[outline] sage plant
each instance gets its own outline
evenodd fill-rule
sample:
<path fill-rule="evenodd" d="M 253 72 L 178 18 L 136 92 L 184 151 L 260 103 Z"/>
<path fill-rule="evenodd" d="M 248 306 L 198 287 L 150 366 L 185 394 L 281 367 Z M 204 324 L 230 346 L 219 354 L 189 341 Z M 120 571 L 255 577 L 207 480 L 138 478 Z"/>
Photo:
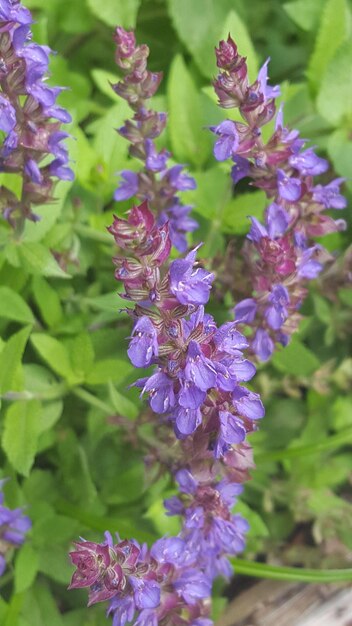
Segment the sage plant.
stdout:
<path fill-rule="evenodd" d="M 0 172 L 19 175 L 22 187 L 19 199 L 5 184 L 0 187 L 0 208 L 5 219 L 21 233 L 26 218 L 36 222 L 39 218 L 35 213 L 35 206 L 53 202 L 55 185 L 58 180 L 73 180 L 73 173 L 68 164 L 68 152 L 63 142 L 68 135 L 60 126 L 71 121 L 71 116 L 66 110 L 56 104 L 56 100 L 63 88 L 50 86 L 46 84 L 50 54 L 50 48 L 33 43 L 30 27 L 33 20 L 30 11 L 21 5 L 20 0 L 1 0 L 0 7 L 0 129 L 3 135 L 3 140 L 0 149 Z"/>
<path fill-rule="evenodd" d="M 150 207 L 158 217 L 158 224 L 168 223 L 170 237 L 174 246 L 182 252 L 188 248 L 185 233 L 193 231 L 197 228 L 197 222 L 188 215 L 193 207 L 182 205 L 177 193 L 195 188 L 195 180 L 183 171 L 183 166 L 178 164 L 167 166 L 171 154 L 164 149 L 158 151 L 155 141 L 164 130 L 167 120 L 167 115 L 148 108 L 148 100 L 157 92 L 163 74 L 150 72 L 147 67 L 149 48 L 145 45 L 136 45 L 134 32 L 128 32 L 120 27 L 115 32 L 116 49 L 115 58 L 117 64 L 124 74 L 123 79 L 112 86 L 115 92 L 126 100 L 134 113 L 132 119 L 128 119 L 118 131 L 120 135 L 130 142 L 129 155 L 142 161 L 143 167 L 137 172 L 133 170 L 122 170 L 120 183 L 114 195 L 115 200 L 120 201 L 136 197 L 143 200 L 147 199 Z"/>
<path fill-rule="evenodd" d="M 345 229 L 345 221 L 333 218 L 326 214 L 327 209 L 344 209 L 347 201 L 340 193 L 340 186 L 344 179 L 339 177 L 324 185 L 316 182 L 315 177 L 325 173 L 329 166 L 328 162 L 317 155 L 312 147 L 305 148 L 306 140 L 299 137 L 299 131 L 284 127 L 282 106 L 276 111 L 275 99 L 280 95 L 279 87 L 269 87 L 267 74 L 268 60 L 262 67 L 255 82 L 250 85 L 245 58 L 238 53 L 236 44 L 229 35 L 227 42 L 221 41 L 216 51 L 217 65 L 220 71 L 213 85 L 221 107 L 227 109 L 237 108 L 244 120 L 240 122 L 227 119 L 212 129 L 215 134 L 214 155 L 218 161 L 233 160 L 232 179 L 235 186 L 242 178 L 249 178 L 252 185 L 264 191 L 270 202 L 265 211 L 264 225 L 252 216 L 252 225 L 242 252 L 244 259 L 243 273 L 248 277 L 248 297 L 235 304 L 235 320 L 253 328 L 251 348 L 260 360 L 267 360 L 273 352 L 276 342 L 286 346 L 301 320 L 298 310 L 307 294 L 307 282 L 317 277 L 331 256 L 314 238 Z M 265 143 L 262 136 L 262 128 L 275 117 L 275 131 Z"/>

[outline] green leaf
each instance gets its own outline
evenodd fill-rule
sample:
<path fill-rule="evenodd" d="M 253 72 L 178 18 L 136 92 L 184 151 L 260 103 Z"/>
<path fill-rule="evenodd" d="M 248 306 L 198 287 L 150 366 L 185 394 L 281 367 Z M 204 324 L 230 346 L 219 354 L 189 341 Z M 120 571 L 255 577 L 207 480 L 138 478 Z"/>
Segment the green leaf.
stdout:
<path fill-rule="evenodd" d="M 295 23 L 304 30 L 311 31 L 315 29 L 319 21 L 320 16 L 326 0 L 295 0 L 295 1 L 284 4 L 283 7 L 286 12 Z"/>
<path fill-rule="evenodd" d="M 91 339 L 88 333 L 81 333 L 70 342 L 70 358 L 74 371 L 80 379 L 84 380 L 86 376 L 92 369 L 94 362 L 94 351 Z"/>
<path fill-rule="evenodd" d="M 94 82 L 100 91 L 109 98 L 115 102 L 120 101 L 120 96 L 118 96 L 112 88 L 111 84 L 115 84 L 121 79 L 118 75 L 100 68 L 96 68 L 91 71 L 91 74 Z"/>
<path fill-rule="evenodd" d="M 9 460 L 16 471 L 23 475 L 28 476 L 30 470 L 33 464 L 36 452 L 41 421 L 41 406 L 39 402 L 35 400 L 25 402 L 14 402 L 8 409 L 5 416 L 5 421 L 2 439 L 2 446 Z"/>
<path fill-rule="evenodd" d="M 249 232 L 250 226 L 249 216 L 253 216 L 260 220 L 263 216 L 263 214 L 266 203 L 266 197 L 264 191 L 254 191 L 256 192 L 240 194 L 236 196 L 226 204 L 223 214 L 222 227 L 221 226 L 223 232 L 233 234 L 245 234 Z"/>
<path fill-rule="evenodd" d="M 119 24 L 125 28 L 134 28 L 136 24 L 136 20 L 139 7 L 141 0 L 105 0 L 102 2 L 99 0 L 87 0 L 88 5 L 94 16 L 101 20 L 109 26 L 115 27 Z"/>
<path fill-rule="evenodd" d="M 315 356 L 313 352 L 301 343 L 297 338 L 293 337 L 288 346 L 277 351 L 272 358 L 272 364 L 279 370 L 285 373 L 297 376 L 308 376 L 318 369 L 320 365 L 319 359 Z"/>
<path fill-rule="evenodd" d="M 345 121 L 350 123 L 352 119 L 352 85 L 351 76 L 352 54 L 352 41 L 348 41 L 339 48 L 336 54 L 330 62 L 323 79 L 317 100 L 317 107 L 319 112 L 327 121 L 336 126 L 341 124 Z"/>
<path fill-rule="evenodd" d="M 341 45 L 349 37 L 351 30 L 351 17 L 349 8 L 346 0 L 328 0 L 323 10 L 320 26 L 316 41 L 314 50 L 309 63 L 307 73 L 309 81 L 314 90 L 317 91 L 324 75 L 330 62 Z"/>
<path fill-rule="evenodd" d="M 127 361 L 116 359 L 104 359 L 96 362 L 86 378 L 86 383 L 90 385 L 97 385 L 106 384 L 110 381 L 120 382 L 128 376 L 133 369 L 133 366 Z"/>
<path fill-rule="evenodd" d="M 311 583 L 328 583 L 348 581 L 352 580 L 352 569 L 318 570 L 294 567 L 274 566 L 266 564 L 253 562 L 235 558 L 230 558 L 236 574 L 241 574 L 258 578 L 264 578 L 285 581 L 295 581 Z"/>
<path fill-rule="evenodd" d="M 131 419 L 135 419 L 138 415 L 140 411 L 139 407 L 130 400 L 127 396 L 122 394 L 117 391 L 112 381 L 109 381 L 109 393 L 111 402 L 115 410 L 118 414 Z"/>
<path fill-rule="evenodd" d="M 211 153 L 212 138 L 208 130 L 202 127 L 202 111 L 199 92 L 187 67 L 181 55 L 177 55 L 174 59 L 170 69 L 167 91 L 169 110 L 169 130 L 172 148 L 176 158 L 182 162 L 190 163 L 199 168 L 207 161 Z"/>
<path fill-rule="evenodd" d="M 39 561 L 37 552 L 32 547 L 29 543 L 25 543 L 21 548 L 16 558 L 14 576 L 15 592 L 19 593 L 27 590 L 33 583 L 38 571 Z"/>
<path fill-rule="evenodd" d="M 66 347 L 56 339 L 42 333 L 32 334 L 31 341 L 36 350 L 43 359 L 52 369 L 55 372 L 64 378 L 70 383 L 74 383 L 78 382 L 78 378 L 72 369 L 70 359 L 69 353 Z"/>
<path fill-rule="evenodd" d="M 184 194 L 184 199 L 186 203 L 193 203 L 195 207 L 195 211 L 208 220 L 212 220 L 214 228 L 219 227 L 222 219 L 224 208 L 228 203 L 231 196 L 231 181 L 228 173 L 221 170 L 216 166 L 201 172 L 197 172 L 193 174 L 197 184 L 197 188 L 192 192 Z"/>
<path fill-rule="evenodd" d="M 62 278 L 71 278 L 59 265 L 52 254 L 50 252 L 43 244 L 35 242 L 29 242 L 27 243 L 23 243 L 18 249 L 21 261 L 27 271 L 36 275 L 57 277 Z"/>
<path fill-rule="evenodd" d="M 352 176 L 352 144 L 350 136 L 350 128 L 343 128 L 338 129 L 329 136 L 327 146 L 328 154 L 332 161 L 335 170 L 337 174 L 347 179 L 346 184 L 351 190 L 352 184 L 351 185 Z"/>
<path fill-rule="evenodd" d="M 216 62 L 213 50 L 218 44 L 220 39 L 227 38 L 230 28 L 232 36 L 236 42 L 240 54 L 248 57 L 249 70 L 251 80 L 255 81 L 257 68 L 256 58 L 246 26 L 233 9 L 233 0 L 197 0 L 168 0 L 169 11 L 175 28 L 181 40 L 193 56 L 201 73 L 208 78 L 213 78 L 216 72 Z"/>
<path fill-rule="evenodd" d="M 2 286 L 4 287 L 0 287 L 0 317 L 14 321 L 16 321 L 27 324 L 33 324 L 35 320 L 31 309 L 20 295 L 8 287 Z"/>
<path fill-rule="evenodd" d="M 24 605 L 24 614 L 29 616 L 31 626 L 63 626 L 63 619 L 60 613 L 55 599 L 50 591 L 46 582 L 38 580 L 35 584 L 26 594 Z M 54 558 L 59 556 L 50 550 L 47 550 L 47 567 L 50 568 L 49 573 L 54 574 L 56 569 L 60 568 L 61 562 L 56 564 Z M 68 560 L 66 555 L 66 566 L 65 570 L 67 576 L 65 580 L 62 579 L 59 581 L 65 584 L 69 579 L 71 573 L 71 569 L 68 564 Z M 61 550 L 61 557 L 60 561 L 65 557 Z"/>
<path fill-rule="evenodd" d="M 2 393 L 13 390 L 14 383 L 17 371 L 20 366 L 23 353 L 31 331 L 31 327 L 27 327 L 12 336 L 7 342 L 0 355 L 0 392 Z"/>
<path fill-rule="evenodd" d="M 352 429 L 344 429 L 343 431 L 335 435 L 330 436 L 321 441 L 315 443 L 302 446 L 303 445 L 296 444 L 284 450 L 279 450 L 260 452 L 255 455 L 255 458 L 258 463 L 266 461 L 274 461 L 294 459 L 305 456 L 311 457 L 313 455 L 338 448 L 348 444 L 352 441 Z"/>
<path fill-rule="evenodd" d="M 33 278 L 32 285 L 35 300 L 44 321 L 49 327 L 53 327 L 59 324 L 63 317 L 63 313 L 58 293 L 46 280 L 38 276 Z"/>

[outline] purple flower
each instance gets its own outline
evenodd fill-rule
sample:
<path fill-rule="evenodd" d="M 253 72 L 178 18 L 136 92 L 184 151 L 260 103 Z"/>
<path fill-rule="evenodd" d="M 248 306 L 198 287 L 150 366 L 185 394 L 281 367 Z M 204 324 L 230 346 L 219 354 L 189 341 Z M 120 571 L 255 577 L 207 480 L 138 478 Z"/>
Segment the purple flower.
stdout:
<path fill-rule="evenodd" d="M 234 308 L 235 320 L 244 323 L 250 323 L 254 321 L 256 315 L 257 309 L 257 304 L 253 298 L 247 298 L 238 303 Z"/>
<path fill-rule="evenodd" d="M 265 361 L 269 359 L 274 350 L 274 344 L 268 333 L 263 328 L 258 328 L 255 335 L 254 339 L 252 343 L 252 348 L 260 360 Z"/>
<path fill-rule="evenodd" d="M 165 169 L 167 160 L 169 157 L 169 153 L 165 151 L 162 151 L 159 153 L 156 151 L 154 143 L 150 138 L 145 141 L 146 153 L 147 157 L 146 158 L 146 168 L 154 172 L 159 172 Z"/>
<path fill-rule="evenodd" d="M 41 172 L 37 163 L 34 159 L 30 159 L 26 162 L 24 170 L 28 177 L 34 182 L 38 184 L 39 184 L 43 181 L 43 177 Z"/>
<path fill-rule="evenodd" d="M 201 268 L 194 268 L 196 257 L 197 248 L 189 253 L 184 259 L 177 259 L 171 263 L 169 272 L 170 280 L 170 289 L 180 303 L 186 305 L 191 304 L 198 305 L 205 304 L 208 300 L 212 282 L 215 275 Z"/>
<path fill-rule="evenodd" d="M 317 202 L 323 204 L 327 208 L 338 209 L 343 209 L 347 206 L 347 202 L 345 197 L 340 194 L 340 185 L 347 179 L 343 178 L 337 178 L 332 181 L 327 185 L 323 186 L 321 185 L 316 185 L 313 189 L 313 199 Z"/>
<path fill-rule="evenodd" d="M 242 179 L 249 176 L 250 170 L 250 163 L 247 159 L 242 157 L 236 154 L 233 158 L 234 165 L 231 170 L 231 175 L 233 182 L 235 185 Z"/>
<path fill-rule="evenodd" d="M 265 99 L 265 100 L 280 97 L 281 93 L 279 85 L 272 87 L 267 85 L 268 77 L 267 68 L 270 60 L 270 56 L 265 62 L 259 71 L 258 76 L 258 82 L 260 83 L 260 87 Z"/>
<path fill-rule="evenodd" d="M 129 576 L 129 581 L 133 587 L 134 593 L 134 598 L 137 608 L 142 609 L 149 609 L 156 608 L 160 603 L 160 585 L 154 580 L 147 580 L 133 576 Z"/>
<path fill-rule="evenodd" d="M 309 279 L 311 280 L 317 278 L 323 267 L 321 263 L 312 257 L 320 248 L 319 246 L 314 246 L 304 251 L 300 262 L 298 268 L 298 275 L 303 278 Z"/>
<path fill-rule="evenodd" d="M 153 545 L 151 549 L 151 556 L 155 559 L 160 563 L 170 563 L 176 565 L 183 565 L 186 548 L 184 540 L 179 537 L 165 537 L 156 541 Z"/>
<path fill-rule="evenodd" d="M 113 619 L 112 626 L 125 626 L 126 622 L 132 622 L 135 611 L 135 603 L 133 598 L 131 597 L 120 598 L 119 596 L 114 596 L 111 601 L 106 615 L 113 615 Z"/>
<path fill-rule="evenodd" d="M 268 237 L 268 232 L 264 225 L 263 225 L 254 217 L 250 217 L 251 223 L 251 227 L 249 232 L 247 236 L 248 238 L 249 239 L 255 242 L 259 242 L 263 237 Z"/>
<path fill-rule="evenodd" d="M 321 174 L 328 170 L 329 166 L 328 161 L 317 156 L 314 151 L 312 147 L 299 154 L 291 156 L 289 160 L 290 165 L 296 169 L 304 176 L 313 176 Z"/>
<path fill-rule="evenodd" d="M 289 216 L 286 210 L 282 207 L 275 203 L 269 205 L 266 211 L 266 221 L 269 237 L 272 239 L 282 236 L 286 231 L 288 227 L 289 223 Z"/>
<path fill-rule="evenodd" d="M 178 397 L 179 404 L 183 407 L 189 409 L 198 409 L 203 403 L 206 396 L 206 392 L 200 389 L 195 383 L 186 380 L 181 382 L 181 388 Z M 189 419 L 191 425 L 197 424 L 199 418 L 198 413 L 191 413 L 189 412 L 184 414 L 180 413 L 176 413 L 175 418 L 180 424 L 187 424 Z"/>
<path fill-rule="evenodd" d="M 216 383 L 216 372 L 213 365 L 210 360 L 203 355 L 198 344 L 194 341 L 190 341 L 186 361 L 185 374 L 186 378 L 194 383 L 197 387 L 203 391 L 206 391 L 212 387 L 214 387 Z"/>
<path fill-rule="evenodd" d="M 302 190 L 302 184 L 299 178 L 289 177 L 283 170 L 279 169 L 277 170 L 278 190 L 279 194 L 281 198 L 290 202 L 294 202 L 298 200 L 301 196 Z"/>
<path fill-rule="evenodd" d="M 169 169 L 167 173 L 167 177 L 170 183 L 176 190 L 181 191 L 194 190 L 196 187 L 196 183 L 194 179 L 190 176 L 186 174 L 182 171 L 184 167 L 181 165 L 176 165 Z"/>
<path fill-rule="evenodd" d="M 216 457 L 218 458 L 224 455 L 232 444 L 237 444 L 243 442 L 246 435 L 246 431 L 241 421 L 232 414 L 227 411 L 219 411 L 219 416 L 220 426 L 214 452 Z"/>
<path fill-rule="evenodd" d="M 235 123 L 229 120 L 225 120 L 218 125 L 214 130 L 215 133 L 221 137 L 215 142 L 214 147 L 214 154 L 215 158 L 219 161 L 223 161 L 231 157 L 236 150 L 239 144 L 239 140 L 237 131 Z"/>
<path fill-rule="evenodd" d="M 265 414 L 265 410 L 262 402 L 260 398 L 259 394 L 252 392 L 247 389 L 243 387 L 238 386 L 232 393 L 232 397 L 234 405 L 237 411 L 240 415 L 249 419 L 254 420 L 261 419 Z"/>
<path fill-rule="evenodd" d="M 140 613 L 138 617 L 134 623 L 134 626 L 158 626 L 158 617 L 155 611 L 151 609 L 145 609 L 140 612 Z M 117 623 L 116 626 L 121 626 L 120 623 Z M 115 624 L 112 625 L 115 626 Z"/>
<path fill-rule="evenodd" d="M 271 292 L 269 296 L 269 302 L 272 304 L 266 309 L 265 316 L 268 324 L 271 328 L 275 330 L 279 330 L 287 318 L 288 316 L 287 306 L 290 301 L 289 295 L 287 289 L 282 285 L 278 284 L 273 287 Z"/>
<path fill-rule="evenodd" d="M 202 421 L 202 416 L 201 412 L 199 408 L 188 408 L 180 406 L 172 412 L 171 418 L 175 420 L 175 431 L 178 438 L 182 438 L 191 434 L 195 431 Z M 201 393 L 200 396 L 201 400 L 200 404 L 202 404 L 204 400 L 205 394 Z M 184 395 L 182 397 L 183 402 L 187 402 Z"/>
<path fill-rule="evenodd" d="M 133 335 L 128 351 L 128 355 L 133 365 L 137 367 L 147 367 L 151 363 L 154 356 L 157 356 L 158 352 L 157 331 L 154 325 L 148 317 L 144 316 L 139 318 L 134 326 Z"/>
<path fill-rule="evenodd" d="M 0 130 L 4 131 L 5 133 L 9 133 L 13 130 L 16 125 L 16 112 L 14 108 L 11 104 L 8 99 L 0 94 Z"/>
<path fill-rule="evenodd" d="M 9 550 L 14 547 L 17 548 L 23 544 L 25 540 L 25 536 L 32 526 L 31 521 L 27 516 L 23 514 L 23 509 L 19 508 L 11 510 L 4 505 L 4 496 L 1 490 L 7 479 L 0 480 L 0 577 L 6 568 L 6 555 Z"/>
<path fill-rule="evenodd" d="M 186 603 L 191 605 L 196 604 L 197 600 L 200 599 L 209 597 L 211 590 L 211 581 L 200 571 L 196 568 L 185 570 L 178 579 L 174 582 L 174 586 L 179 595 L 184 599 Z"/>
<path fill-rule="evenodd" d="M 134 172 L 127 170 L 121 171 L 121 176 L 123 180 L 115 191 L 114 198 L 117 201 L 121 201 L 126 200 L 136 195 L 138 190 L 138 175 Z"/>
<path fill-rule="evenodd" d="M 165 374 L 159 371 L 150 377 L 145 384 L 142 393 L 146 392 L 150 392 L 150 400 L 149 400 L 151 408 L 157 413 L 165 413 L 175 404 L 175 398 L 173 388 L 173 381 Z"/>
<path fill-rule="evenodd" d="M 189 470 L 185 469 L 178 470 L 175 475 L 175 478 L 179 485 L 181 492 L 191 494 L 195 494 L 198 484 L 194 478 Z"/>

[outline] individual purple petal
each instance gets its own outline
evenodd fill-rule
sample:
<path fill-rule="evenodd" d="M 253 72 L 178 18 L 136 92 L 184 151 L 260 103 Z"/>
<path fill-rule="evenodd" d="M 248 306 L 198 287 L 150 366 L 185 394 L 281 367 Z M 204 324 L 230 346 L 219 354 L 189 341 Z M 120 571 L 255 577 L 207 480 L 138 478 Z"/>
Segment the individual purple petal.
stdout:
<path fill-rule="evenodd" d="M 9 133 L 13 130 L 16 125 L 16 112 L 14 108 L 11 104 L 8 99 L 0 94 L 0 130 L 4 131 L 5 133 Z"/>
<path fill-rule="evenodd" d="M 268 64 L 270 60 L 270 56 L 265 62 L 259 71 L 258 76 L 258 81 L 260 84 L 261 90 L 263 94 L 265 99 L 278 98 L 281 94 L 279 85 L 272 87 L 267 85 L 268 78 L 267 71 Z"/>
<path fill-rule="evenodd" d="M 171 563 L 175 565 L 181 565 L 184 561 L 184 555 L 186 548 L 185 541 L 179 537 L 165 537 L 156 541 L 153 545 L 150 551 L 152 557 L 161 563 Z"/>
<path fill-rule="evenodd" d="M 193 433 L 198 427 L 202 421 L 202 416 L 201 412 L 199 408 L 191 409 L 193 408 L 185 408 L 180 406 L 173 412 L 172 416 L 175 421 L 175 426 L 176 434 L 182 438 Z M 201 397 L 204 398 L 203 394 Z"/>
<path fill-rule="evenodd" d="M 186 305 L 191 304 L 198 305 L 205 304 L 208 300 L 212 282 L 215 275 L 201 268 L 194 268 L 196 256 L 196 249 L 190 252 L 184 259 L 178 259 L 172 262 L 169 269 L 170 283 L 170 289 L 180 303 Z"/>
<path fill-rule="evenodd" d="M 140 613 L 133 626 L 158 626 L 158 618 L 157 613 L 153 610 L 149 609 L 145 609 L 140 612 Z M 116 626 L 121 626 L 120 623 L 117 623 Z M 115 624 L 111 625 L 115 626 Z"/>
<path fill-rule="evenodd" d="M 236 154 L 233 158 L 234 165 L 231 170 L 231 175 L 233 182 L 235 185 L 242 179 L 249 176 L 250 170 L 250 162 L 246 159 Z"/>
<path fill-rule="evenodd" d="M 298 267 L 298 275 L 303 278 L 311 280 L 317 278 L 323 268 L 322 264 L 318 261 L 311 257 L 319 250 L 319 246 L 314 246 L 304 251 Z"/>
<path fill-rule="evenodd" d="M 185 469 L 178 470 L 175 475 L 175 478 L 179 485 L 181 492 L 190 494 L 194 494 L 197 488 L 198 484 L 194 478 L 189 470 Z"/>
<path fill-rule="evenodd" d="M 114 194 L 114 199 L 117 201 L 121 201 L 126 200 L 136 195 L 138 188 L 139 183 L 138 180 L 138 175 L 134 172 L 127 170 L 121 171 L 121 176 L 123 180 L 120 184 L 116 190 Z"/>
<path fill-rule="evenodd" d="M 272 203 L 267 209 L 266 214 L 266 223 L 269 236 L 272 239 L 282 236 L 286 231 L 288 227 L 289 223 L 289 216 L 286 210 L 282 207 L 276 203 Z"/>
<path fill-rule="evenodd" d="M 229 120 L 225 120 L 216 127 L 215 126 L 214 132 L 219 135 L 219 139 L 215 142 L 214 147 L 214 154 L 215 158 L 219 161 L 223 161 L 231 157 L 236 150 L 239 144 L 239 140 L 237 131 L 235 123 Z"/>
<path fill-rule="evenodd" d="M 268 334 L 264 329 L 259 328 L 256 333 L 254 339 L 252 343 L 252 348 L 253 350 L 260 360 L 265 361 L 269 359 L 274 350 L 274 344 L 272 340 Z"/>
<path fill-rule="evenodd" d="M 186 361 L 185 374 L 186 379 L 192 381 L 197 387 L 203 391 L 206 391 L 212 387 L 214 387 L 216 382 L 216 372 L 213 365 L 210 360 L 203 355 L 197 342 L 191 341 L 189 344 Z"/>
<path fill-rule="evenodd" d="M 251 223 L 251 227 L 249 232 L 247 236 L 248 238 L 249 239 L 253 241 L 258 242 L 264 237 L 268 237 L 268 232 L 264 225 L 263 225 L 254 217 L 250 217 Z"/>
<path fill-rule="evenodd" d="M 240 415 L 252 420 L 261 419 L 265 414 L 265 410 L 262 402 L 258 393 L 252 392 L 247 389 L 243 387 L 237 387 L 234 391 L 232 395 L 233 402 L 236 409 Z"/>
<path fill-rule="evenodd" d="M 234 307 L 235 320 L 240 322 L 249 324 L 254 321 L 256 315 L 257 309 L 257 304 L 253 298 L 249 298 L 241 301 Z"/>
<path fill-rule="evenodd" d="M 299 178 L 289 177 L 283 170 L 279 169 L 277 170 L 278 190 L 279 194 L 281 198 L 290 202 L 294 202 L 298 200 L 301 196 L 302 190 L 302 184 Z"/>
<path fill-rule="evenodd" d="M 147 580 L 133 576 L 129 576 L 129 581 L 133 587 L 134 593 L 134 598 L 137 608 L 142 609 L 149 609 L 156 608 L 160 603 L 160 585 L 154 580 Z"/>
<path fill-rule="evenodd" d="M 27 176 L 34 182 L 38 184 L 39 184 L 43 181 L 43 177 L 41 172 L 37 163 L 34 159 L 28 159 L 28 160 L 25 165 L 24 169 Z"/>
<path fill-rule="evenodd" d="M 166 151 L 157 152 L 154 144 L 151 139 L 146 139 L 145 143 L 146 151 L 146 168 L 154 172 L 159 172 L 165 169 L 167 160 L 169 157 L 169 153 Z"/>
<path fill-rule="evenodd" d="M 193 382 L 187 381 L 183 381 L 181 384 L 181 388 L 178 396 L 178 400 L 180 405 L 185 408 L 192 409 L 198 409 L 202 405 L 204 401 L 206 396 L 206 392 L 200 389 Z M 189 413 L 185 415 L 177 414 L 177 420 L 185 427 L 185 422 L 189 419 L 193 427 L 198 420 L 197 414 L 191 414 Z"/>
<path fill-rule="evenodd" d="M 132 364 L 138 367 L 147 367 L 158 353 L 158 343 L 157 338 L 158 334 L 156 328 L 149 317 L 143 316 L 137 320 L 133 330 L 133 337 L 131 341 L 127 352 Z"/>
<path fill-rule="evenodd" d="M 304 176 L 314 176 L 319 175 L 327 171 L 329 167 L 328 161 L 324 159 L 317 156 L 314 151 L 313 148 L 309 148 L 301 153 L 290 157 L 289 160 L 290 165 L 296 169 Z"/>
<path fill-rule="evenodd" d="M 324 186 L 320 185 L 316 185 L 313 189 L 313 199 L 317 202 L 321 203 L 327 208 L 338 209 L 338 210 L 346 208 L 347 204 L 346 198 L 340 194 L 340 185 L 347 179 L 343 178 L 337 178 L 332 181 L 327 185 Z"/>
<path fill-rule="evenodd" d="M 232 444 L 242 443 L 244 440 L 246 435 L 246 431 L 242 423 L 233 414 L 226 411 L 219 411 L 219 419 L 220 423 L 219 432 L 214 451 L 215 456 L 218 458 L 224 455 Z"/>
<path fill-rule="evenodd" d="M 184 599 L 186 603 L 191 605 L 196 604 L 197 600 L 209 597 L 211 590 L 211 581 L 202 572 L 197 569 L 192 569 L 190 568 L 182 573 L 180 577 L 173 583 L 178 594 Z"/>
<path fill-rule="evenodd" d="M 174 165 L 167 173 L 167 177 L 171 184 L 176 190 L 181 191 L 194 190 L 196 187 L 196 183 L 194 179 L 190 176 L 183 172 L 183 165 Z"/>
<path fill-rule="evenodd" d="M 167 375 L 162 372 L 157 372 L 146 380 L 142 393 L 146 392 L 150 392 L 150 407 L 157 413 L 166 413 L 175 403 L 175 398 L 173 388 L 173 380 L 168 377 Z"/>

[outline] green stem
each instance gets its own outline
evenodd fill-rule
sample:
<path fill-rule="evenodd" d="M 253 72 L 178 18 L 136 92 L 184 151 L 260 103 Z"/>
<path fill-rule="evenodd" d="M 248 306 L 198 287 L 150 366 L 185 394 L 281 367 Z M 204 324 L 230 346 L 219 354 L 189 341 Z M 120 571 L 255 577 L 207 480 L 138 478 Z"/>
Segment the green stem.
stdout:
<path fill-rule="evenodd" d="M 106 403 L 95 396 L 81 387 L 76 388 L 72 389 L 72 393 L 77 397 L 84 401 L 92 406 L 101 410 L 108 415 L 113 415 L 117 412 L 113 408 Z"/>
<path fill-rule="evenodd" d="M 285 581 L 292 581 L 312 583 L 323 583 L 344 582 L 352 580 L 352 569 L 322 570 L 310 569 L 295 567 L 275 566 L 233 558 L 231 561 L 237 574 L 241 574 L 254 577 Z"/>

